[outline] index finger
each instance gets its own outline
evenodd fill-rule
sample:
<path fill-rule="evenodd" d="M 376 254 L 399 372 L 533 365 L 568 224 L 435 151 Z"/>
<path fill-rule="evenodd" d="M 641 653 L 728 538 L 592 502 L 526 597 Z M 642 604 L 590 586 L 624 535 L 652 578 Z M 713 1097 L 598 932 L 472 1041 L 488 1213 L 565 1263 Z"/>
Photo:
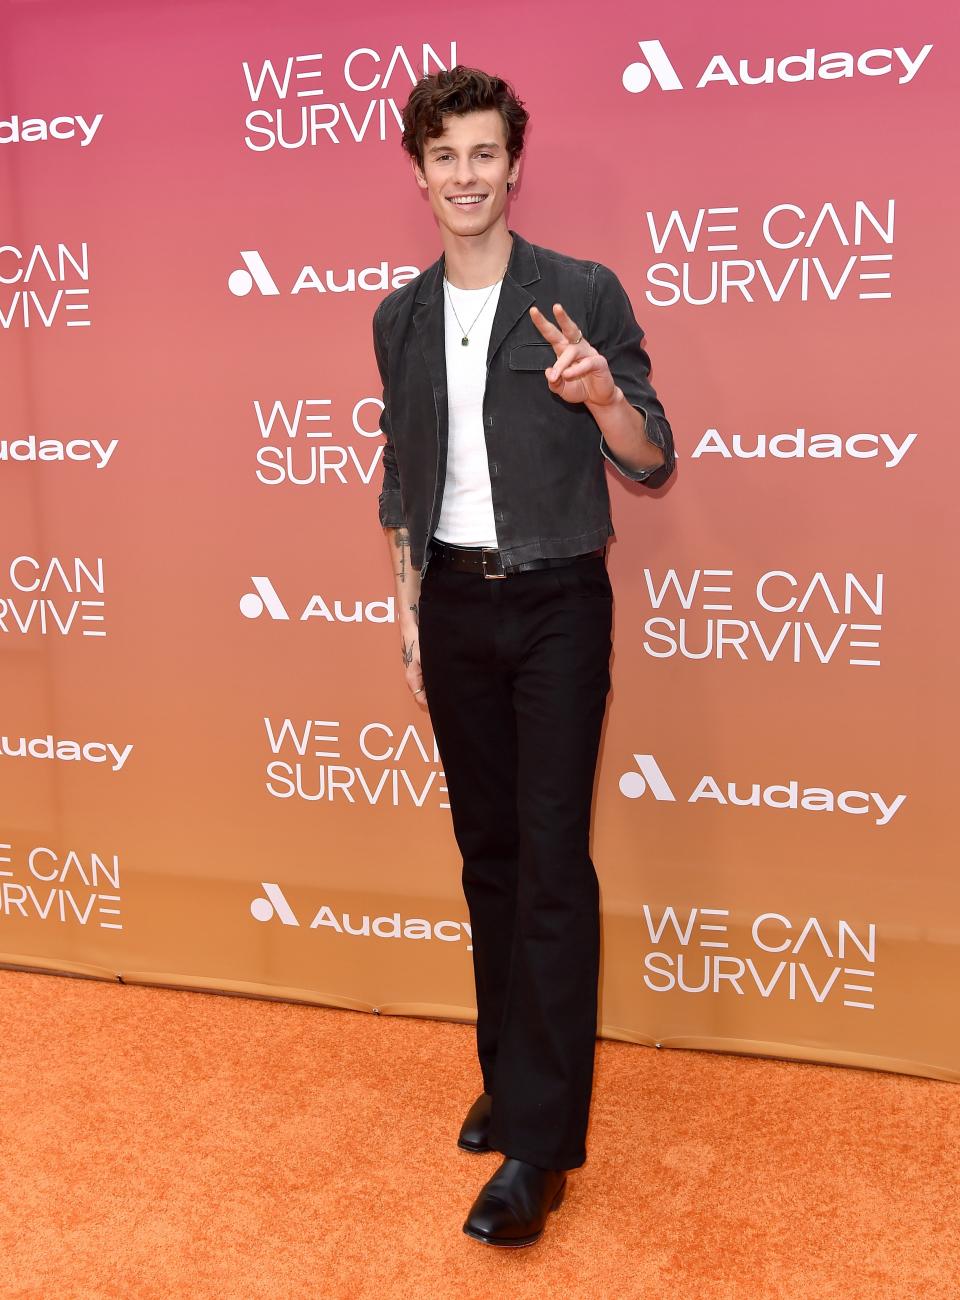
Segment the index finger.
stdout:
<path fill-rule="evenodd" d="M 567 341 L 563 332 L 546 317 L 537 306 L 533 305 L 529 308 L 530 315 L 535 325 L 545 339 L 555 347 L 559 345 L 564 345 Z"/>

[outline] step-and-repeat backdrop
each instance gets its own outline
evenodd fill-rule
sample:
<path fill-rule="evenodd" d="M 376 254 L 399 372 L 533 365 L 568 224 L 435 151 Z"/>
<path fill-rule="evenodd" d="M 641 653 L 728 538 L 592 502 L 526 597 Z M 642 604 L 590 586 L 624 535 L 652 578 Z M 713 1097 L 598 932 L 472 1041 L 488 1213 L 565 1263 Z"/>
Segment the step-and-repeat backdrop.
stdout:
<path fill-rule="evenodd" d="M 531 241 L 612 266 L 631 294 L 679 450 L 676 477 L 656 491 L 611 474 L 615 606 L 614 680 L 597 784 L 594 848 L 605 910 L 601 1032 L 642 1042 L 756 1052 L 960 1078 L 958 882 L 953 838 L 957 685 L 956 512 L 957 45 L 943 4 L 812 4 L 790 12 L 750 0 L 729 8 L 699 0 L 653 17 L 612 0 L 579 5 L 363 6 L 5 3 L 0 17 L 0 962 L 7 965 L 465 1019 L 473 1015 L 471 940 L 441 767 L 428 720 L 404 687 L 388 553 L 378 522 L 381 394 L 369 327 L 377 302 L 440 255 L 436 225 L 400 146 L 400 109 L 419 75 L 463 62 L 510 78 L 532 115 L 509 225 Z"/>

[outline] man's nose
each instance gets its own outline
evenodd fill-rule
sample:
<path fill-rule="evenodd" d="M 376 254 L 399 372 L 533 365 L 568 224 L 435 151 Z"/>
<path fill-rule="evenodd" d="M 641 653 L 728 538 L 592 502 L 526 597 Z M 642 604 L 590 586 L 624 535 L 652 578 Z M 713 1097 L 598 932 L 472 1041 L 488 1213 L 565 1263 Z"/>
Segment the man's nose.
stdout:
<path fill-rule="evenodd" d="M 466 185 L 473 181 L 475 174 L 472 161 L 470 157 L 458 161 L 456 169 L 456 180 L 459 185 Z"/>

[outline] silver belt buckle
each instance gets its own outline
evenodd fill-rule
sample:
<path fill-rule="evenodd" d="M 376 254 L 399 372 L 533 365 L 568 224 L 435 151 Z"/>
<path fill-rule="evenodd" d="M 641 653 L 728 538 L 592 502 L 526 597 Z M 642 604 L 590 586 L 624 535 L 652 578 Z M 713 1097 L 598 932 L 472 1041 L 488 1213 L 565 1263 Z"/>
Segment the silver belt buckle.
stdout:
<path fill-rule="evenodd" d="M 482 571 L 484 579 L 499 579 L 508 576 L 504 573 L 499 573 L 487 572 L 487 559 L 488 555 L 497 555 L 498 551 L 492 551 L 487 548 L 482 548 L 481 553 L 482 567 Z"/>

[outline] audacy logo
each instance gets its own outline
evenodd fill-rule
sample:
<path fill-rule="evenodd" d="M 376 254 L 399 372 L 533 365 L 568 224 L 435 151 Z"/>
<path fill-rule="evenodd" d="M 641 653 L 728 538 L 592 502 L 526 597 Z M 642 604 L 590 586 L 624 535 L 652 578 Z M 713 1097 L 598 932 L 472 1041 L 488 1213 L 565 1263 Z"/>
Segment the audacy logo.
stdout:
<path fill-rule="evenodd" d="M 765 806 L 776 809 L 839 812 L 855 815 L 872 815 L 878 826 L 888 825 L 905 800 L 906 795 L 901 793 L 889 801 L 879 793 L 850 789 L 838 793 L 823 787 L 802 787 L 797 779 L 790 779 L 786 783 L 765 785 L 757 781 L 741 787 L 736 781 L 721 782 L 707 773 L 686 798 L 688 804 L 708 799 L 723 806 Z M 636 767 L 623 773 L 619 781 L 619 790 L 628 799 L 640 799 L 648 789 L 658 801 L 678 802 L 677 797 L 652 754 L 633 754 Z"/>
<path fill-rule="evenodd" d="M 349 268 L 337 278 L 337 273 L 328 269 L 322 271 L 309 264 L 302 267 L 289 293 L 294 296 L 308 289 L 320 293 L 342 293 L 360 290 L 381 292 L 399 287 L 419 274 L 419 268 L 412 266 L 400 266 L 390 270 L 385 259 L 378 264 L 360 269 Z M 244 266 L 233 270 L 227 280 L 229 290 L 234 296 L 245 297 L 255 288 L 263 296 L 280 296 L 282 291 L 268 268 L 261 254 L 254 249 L 240 252 Z"/>
<path fill-rule="evenodd" d="M 913 58 L 903 47 L 869 49 L 859 54 L 843 51 L 836 51 L 818 55 L 814 47 L 809 47 L 801 54 L 788 54 L 782 57 L 764 56 L 756 61 L 746 57 L 732 62 L 722 54 L 713 54 L 694 88 L 699 89 L 714 83 L 741 86 L 850 78 L 855 76 L 876 77 L 896 74 L 897 84 L 904 85 L 913 79 L 932 49 L 932 44 L 925 44 Z M 631 62 L 622 73 L 622 84 L 629 93 L 636 94 L 646 90 L 654 79 L 664 91 L 677 91 L 685 88 L 660 40 L 643 40 L 638 42 L 645 61 Z"/>
<path fill-rule="evenodd" d="M 368 914 L 337 913 L 324 903 L 309 922 L 308 929 L 324 927 L 342 935 L 400 939 L 436 939 L 449 943 L 467 940 L 467 950 L 472 952 L 472 934 L 470 922 L 445 919 L 433 922 L 421 917 L 401 918 L 399 911 L 374 917 Z M 254 919 L 262 923 L 270 922 L 275 916 L 285 926 L 299 927 L 301 923 L 279 885 L 274 882 L 260 882 L 264 894 L 253 899 L 250 904 L 250 912 Z"/>
<path fill-rule="evenodd" d="M 0 144 L 41 142 L 42 141 L 79 139 L 79 147 L 89 147 L 101 124 L 104 115 L 100 112 L 88 120 L 81 116 L 59 116 L 48 119 L 20 117 L 16 115 L 0 120 Z"/>
<path fill-rule="evenodd" d="M 352 603 L 334 600 L 332 610 L 322 596 L 314 594 L 310 597 L 302 612 L 297 616 L 300 622 L 316 617 L 329 622 L 353 623 L 358 622 L 388 623 L 394 621 L 394 597 L 364 602 L 355 599 Z M 289 621 L 291 617 L 270 579 L 264 576 L 253 576 L 251 580 L 256 590 L 244 593 L 239 602 L 240 611 L 247 619 L 256 619 L 266 612 L 274 620 Z"/>
<path fill-rule="evenodd" d="M 266 923 L 276 915 L 283 925 L 298 926 L 300 923 L 278 883 L 260 882 L 265 896 L 258 896 L 250 902 L 250 913 L 258 922 Z"/>

